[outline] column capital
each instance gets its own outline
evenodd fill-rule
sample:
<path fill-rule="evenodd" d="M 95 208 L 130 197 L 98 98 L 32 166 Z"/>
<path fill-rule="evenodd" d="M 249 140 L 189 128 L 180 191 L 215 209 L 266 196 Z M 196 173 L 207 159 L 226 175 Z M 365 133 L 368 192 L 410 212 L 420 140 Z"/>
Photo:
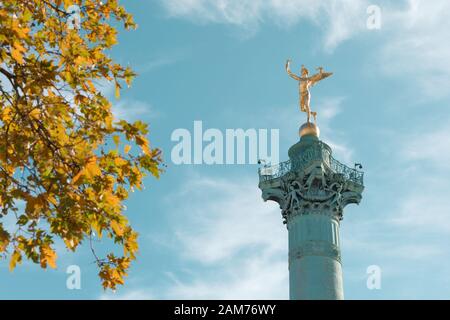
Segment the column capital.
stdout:
<path fill-rule="evenodd" d="M 299 142 L 293 145 L 289 150 L 290 160 L 273 167 L 260 168 L 260 181 L 259 186 L 262 191 L 262 196 L 265 201 L 270 200 L 278 202 L 282 211 L 283 222 L 287 223 L 290 218 L 296 215 L 320 214 L 329 216 L 338 220 L 343 219 L 343 210 L 345 206 L 351 203 L 359 204 L 364 189 L 362 172 L 343 165 L 332 157 L 331 148 L 313 135 L 306 135 L 301 138 Z"/>

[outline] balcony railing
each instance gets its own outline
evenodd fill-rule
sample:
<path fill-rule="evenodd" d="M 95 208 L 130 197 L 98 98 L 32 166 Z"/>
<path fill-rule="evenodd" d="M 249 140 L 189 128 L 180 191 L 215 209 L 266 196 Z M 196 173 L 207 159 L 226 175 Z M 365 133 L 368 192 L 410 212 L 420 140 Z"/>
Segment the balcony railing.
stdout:
<path fill-rule="evenodd" d="M 319 153 L 315 153 L 319 155 L 319 157 L 315 159 L 297 159 L 293 162 L 290 160 L 271 166 L 263 166 L 258 170 L 260 182 L 273 180 L 291 172 L 299 171 L 306 166 L 313 160 L 321 160 L 335 173 L 342 174 L 344 178 L 360 185 L 363 185 L 363 177 L 364 173 L 355 169 L 348 167 L 332 157 L 328 148 L 326 148 L 322 145 L 318 145 Z"/>

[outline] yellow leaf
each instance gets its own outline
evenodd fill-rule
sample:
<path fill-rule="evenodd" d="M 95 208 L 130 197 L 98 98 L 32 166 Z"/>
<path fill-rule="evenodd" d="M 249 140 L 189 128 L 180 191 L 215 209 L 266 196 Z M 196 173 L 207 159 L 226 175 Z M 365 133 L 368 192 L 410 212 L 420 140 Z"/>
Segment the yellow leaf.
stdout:
<path fill-rule="evenodd" d="M 110 224 L 111 227 L 116 234 L 116 235 L 121 236 L 123 235 L 123 231 L 124 232 L 122 227 L 119 223 L 114 220 L 112 220 Z"/>
<path fill-rule="evenodd" d="M 95 177 L 96 176 L 101 175 L 101 171 L 98 165 L 97 164 L 97 158 L 94 156 L 95 157 L 91 157 L 86 165 L 85 170 L 86 176 L 89 178 Z"/>
<path fill-rule="evenodd" d="M 70 238 L 71 239 L 65 238 L 63 239 L 65 243 L 67 248 L 73 251 L 75 251 L 76 248 L 79 242 L 78 239 Z"/>
<path fill-rule="evenodd" d="M 2 225 L 0 222 L 0 252 L 4 252 L 7 248 L 10 242 L 10 236 L 8 232 L 4 230 Z"/>
<path fill-rule="evenodd" d="M 111 193 L 108 192 L 104 194 L 105 199 L 109 205 L 111 205 L 113 207 L 118 207 L 120 204 L 120 199 L 118 197 Z"/>
<path fill-rule="evenodd" d="M 124 246 L 124 255 L 129 255 L 133 260 L 135 257 L 135 253 L 137 252 L 138 248 L 137 237 L 137 233 L 135 232 L 131 232 L 127 238 Z"/>
<path fill-rule="evenodd" d="M 125 154 L 128 154 L 131 148 L 131 146 L 129 145 L 125 145 L 124 150 Z"/>
<path fill-rule="evenodd" d="M 117 82 L 115 82 L 115 95 L 116 99 L 119 99 L 120 97 L 120 90 L 121 88 L 119 83 Z"/>
<path fill-rule="evenodd" d="M 128 163 L 125 159 L 118 157 L 114 159 L 114 161 L 115 165 L 120 167 L 121 166 L 126 165 Z"/>
<path fill-rule="evenodd" d="M 11 259 L 9 265 L 9 270 L 12 271 L 13 271 L 16 266 L 17 263 L 19 263 L 20 265 L 22 257 L 19 251 L 15 250 L 11 257 Z"/>
<path fill-rule="evenodd" d="M 53 195 L 48 195 L 47 200 L 51 203 L 56 206 L 57 205 L 57 201 Z"/>
<path fill-rule="evenodd" d="M 150 150 L 148 146 L 148 140 L 143 136 L 136 136 L 136 142 L 141 148 L 144 153 L 144 154 L 148 155 L 150 154 Z"/>
<path fill-rule="evenodd" d="M 40 117 L 40 110 L 36 108 L 32 110 L 29 114 L 31 118 L 35 119 L 39 119 Z"/>
<path fill-rule="evenodd" d="M 11 107 L 7 107 L 5 108 L 4 108 L 0 118 L 3 122 L 7 122 L 11 120 Z"/>
<path fill-rule="evenodd" d="M 84 168 L 79 171 L 73 178 L 72 180 L 72 184 L 74 184 L 83 176 L 84 176 L 89 179 L 90 179 L 96 176 L 101 175 L 101 170 L 97 164 L 97 157 L 93 155 L 87 162 Z"/>
<path fill-rule="evenodd" d="M 69 142 L 70 138 L 67 134 L 66 129 L 62 124 L 58 124 L 54 131 L 53 132 L 57 137 L 59 141 L 58 142 L 62 145 L 63 145 Z"/>
<path fill-rule="evenodd" d="M 97 220 L 93 220 L 95 221 L 92 221 L 91 225 L 95 232 L 96 232 L 98 237 L 101 238 L 102 238 L 102 233 L 103 229 L 102 228 Z"/>
<path fill-rule="evenodd" d="M 70 71 L 67 71 L 64 73 L 66 81 L 70 84 L 73 80 L 73 79 L 72 75 Z"/>
<path fill-rule="evenodd" d="M 131 69 L 129 68 L 131 67 L 127 67 L 124 72 L 124 77 L 125 81 L 128 86 L 129 88 L 130 86 L 134 75 L 135 75 Z"/>
<path fill-rule="evenodd" d="M 119 145 L 120 141 L 120 136 L 116 135 L 114 135 L 113 138 L 113 140 L 117 147 Z"/>

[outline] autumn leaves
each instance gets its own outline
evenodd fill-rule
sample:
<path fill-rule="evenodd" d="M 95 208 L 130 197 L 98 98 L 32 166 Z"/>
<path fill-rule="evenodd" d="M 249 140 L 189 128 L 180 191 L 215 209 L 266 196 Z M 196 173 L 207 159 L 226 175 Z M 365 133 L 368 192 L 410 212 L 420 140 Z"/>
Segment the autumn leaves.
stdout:
<path fill-rule="evenodd" d="M 0 6 L 0 94 L 0 256 L 9 259 L 10 270 L 14 269 L 24 259 L 29 259 L 44 268 L 57 266 L 57 254 L 55 250 L 55 238 L 61 238 L 68 249 L 75 251 L 82 244 L 90 246 L 99 269 L 99 276 L 104 287 L 113 289 L 123 283 L 128 269 L 138 250 L 137 233 L 133 230 L 123 212 L 123 202 L 127 199 L 130 190 L 142 188 L 143 179 L 148 174 L 158 178 L 161 170 L 160 151 L 149 144 L 147 124 L 140 121 L 132 123 L 113 117 L 110 101 L 98 90 L 96 83 L 109 80 L 115 84 L 118 99 L 123 82 L 129 86 L 135 75 L 131 68 L 115 63 L 106 52 L 117 42 L 117 32 L 111 19 L 122 22 L 126 30 L 135 27 L 132 17 L 114 0 L 101 2 L 92 0 L 62 1 L 3 0 Z M 66 29 L 68 14 L 65 10 L 74 3 L 81 8 L 81 30 Z M 96 248 L 105 234 L 111 243 L 122 249 L 120 254 L 110 246 L 106 256 L 98 256 Z M 16 222 L 14 229 L 7 229 L 1 222 L 3 217 L 14 215 Z"/>

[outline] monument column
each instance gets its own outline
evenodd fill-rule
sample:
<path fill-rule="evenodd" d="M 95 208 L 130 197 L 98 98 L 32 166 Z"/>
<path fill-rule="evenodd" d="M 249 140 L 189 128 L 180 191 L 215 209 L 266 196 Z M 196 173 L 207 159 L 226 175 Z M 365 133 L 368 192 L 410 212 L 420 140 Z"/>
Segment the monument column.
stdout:
<path fill-rule="evenodd" d="M 289 160 L 274 166 L 260 168 L 259 173 L 260 180 L 259 187 L 262 191 L 262 197 L 265 201 L 272 200 L 279 203 L 281 210 L 283 222 L 287 225 L 289 244 L 289 291 L 290 299 L 344 299 L 339 230 L 344 208 L 347 204 L 360 202 L 363 189 L 363 172 L 347 167 L 333 158 L 331 148 L 325 143 L 319 140 L 319 129 L 315 124 L 308 122 L 301 126 L 299 132 L 300 140 L 289 149 Z"/>

